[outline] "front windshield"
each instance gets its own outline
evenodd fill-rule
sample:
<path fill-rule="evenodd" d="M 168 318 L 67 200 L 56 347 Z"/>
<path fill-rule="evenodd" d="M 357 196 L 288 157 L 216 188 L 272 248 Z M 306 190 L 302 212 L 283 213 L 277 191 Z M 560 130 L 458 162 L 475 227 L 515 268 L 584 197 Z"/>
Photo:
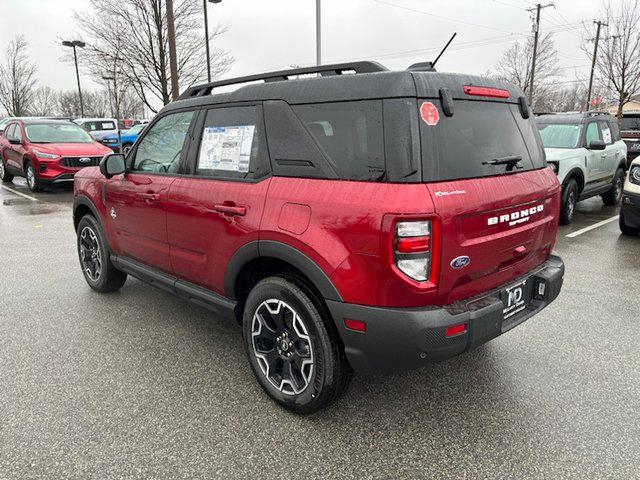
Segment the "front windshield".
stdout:
<path fill-rule="evenodd" d="M 544 146 L 548 148 L 577 148 L 580 138 L 582 127 L 580 124 L 538 124 L 538 126 Z"/>
<path fill-rule="evenodd" d="M 66 124 L 37 124 L 27 125 L 25 129 L 27 139 L 32 143 L 93 143 L 94 141 L 86 131 L 77 125 L 71 123 Z"/>

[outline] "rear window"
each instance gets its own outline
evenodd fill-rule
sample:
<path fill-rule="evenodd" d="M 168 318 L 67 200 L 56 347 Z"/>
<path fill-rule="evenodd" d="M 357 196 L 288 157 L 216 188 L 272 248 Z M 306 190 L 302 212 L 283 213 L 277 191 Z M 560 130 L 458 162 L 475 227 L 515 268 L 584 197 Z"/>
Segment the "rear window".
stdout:
<path fill-rule="evenodd" d="M 621 126 L 621 130 L 640 130 L 640 116 L 636 116 L 630 117 L 626 116 L 622 118 Z"/>
<path fill-rule="evenodd" d="M 545 167 L 544 153 L 540 137 L 533 119 L 523 119 L 517 106 L 505 103 L 462 100 L 456 100 L 454 104 L 454 115 L 447 118 L 439 107 L 439 119 L 432 126 L 421 120 L 421 136 L 423 163 L 423 181 L 435 181 L 462 179 L 520 172 Z M 506 164 L 490 164 L 492 162 L 515 158 L 519 156 L 518 166 L 513 168 Z M 440 104 L 432 100 L 432 104 Z"/>
<path fill-rule="evenodd" d="M 382 101 L 378 100 L 341 102 L 316 104 L 296 105 L 292 107 L 297 116 L 301 119 L 315 140 L 322 149 L 342 179 L 369 181 L 380 181 L 385 175 L 383 118 L 382 117 Z"/>

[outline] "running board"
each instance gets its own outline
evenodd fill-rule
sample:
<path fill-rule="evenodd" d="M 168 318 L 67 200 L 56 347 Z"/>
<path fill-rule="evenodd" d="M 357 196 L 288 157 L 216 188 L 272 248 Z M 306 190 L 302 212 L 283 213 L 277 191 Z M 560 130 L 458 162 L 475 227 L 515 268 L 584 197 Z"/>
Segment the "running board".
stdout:
<path fill-rule="evenodd" d="M 112 262 L 116 268 L 146 283 L 203 307 L 216 313 L 226 318 L 235 319 L 234 310 L 237 302 L 228 299 L 214 292 L 189 282 L 183 280 L 138 262 L 129 258 L 112 254 L 110 257 Z"/>

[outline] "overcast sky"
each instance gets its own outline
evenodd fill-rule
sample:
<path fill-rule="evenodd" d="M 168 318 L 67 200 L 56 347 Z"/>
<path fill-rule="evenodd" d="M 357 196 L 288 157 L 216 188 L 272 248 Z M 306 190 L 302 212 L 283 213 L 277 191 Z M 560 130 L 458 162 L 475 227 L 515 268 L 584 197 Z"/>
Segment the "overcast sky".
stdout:
<path fill-rule="evenodd" d="M 378 60 L 389 68 L 402 69 L 415 62 L 432 59 L 454 31 L 459 33 L 450 49 L 438 64 L 438 70 L 483 74 L 494 67 L 505 49 L 514 41 L 531 33 L 531 17 L 527 10 L 534 2 L 518 0 L 322 0 L 323 63 L 365 59 Z M 315 63 L 315 0 L 223 0 L 221 4 L 209 5 L 210 22 L 229 26 L 229 30 L 214 45 L 231 53 L 237 60 L 227 76 L 236 76 L 283 68 L 292 64 L 309 65 Z M 4 48 L 15 35 L 23 34 L 29 44 L 29 53 L 38 66 L 39 84 L 67 90 L 75 88 L 74 66 L 60 62 L 63 50 L 57 38 L 73 38 L 78 29 L 70 13 L 88 8 L 88 0 L 0 0 L 0 62 L 4 62 Z M 600 13 L 602 0 L 555 0 L 556 8 L 545 8 L 542 15 L 541 32 L 553 30 L 563 73 L 567 80 L 586 75 L 589 68 L 589 60 L 580 49 L 581 22 L 591 23 Z M 96 87 L 86 75 L 80 79 L 86 88 Z"/>

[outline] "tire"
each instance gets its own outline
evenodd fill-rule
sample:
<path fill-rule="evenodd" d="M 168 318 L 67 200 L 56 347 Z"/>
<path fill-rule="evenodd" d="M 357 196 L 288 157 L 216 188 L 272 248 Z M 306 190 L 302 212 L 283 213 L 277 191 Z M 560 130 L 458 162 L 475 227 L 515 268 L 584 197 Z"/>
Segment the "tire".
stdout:
<path fill-rule="evenodd" d="M 613 182 L 612 188 L 604 194 L 600 195 L 605 205 L 610 206 L 616 205 L 620 202 L 622 195 L 623 187 L 625 179 L 625 174 L 624 169 L 618 168 L 614 177 Z"/>
<path fill-rule="evenodd" d="M 575 213 L 575 209 L 579 196 L 579 189 L 576 180 L 572 179 L 564 186 L 562 193 L 560 212 L 560 224 L 567 225 L 571 223 Z"/>
<path fill-rule="evenodd" d="M 323 313 L 323 308 L 312 300 L 313 296 L 285 277 L 269 277 L 259 282 L 251 291 L 245 304 L 243 316 L 243 333 L 248 359 L 256 379 L 271 399 L 286 409 L 299 414 L 311 414 L 327 406 L 338 398 L 346 389 L 351 379 L 352 371 L 339 345 L 337 334 L 330 328 L 332 320 Z"/>
<path fill-rule="evenodd" d="M 122 152 L 125 157 L 127 156 L 132 146 L 132 144 L 130 143 L 124 143 L 122 146 Z"/>
<path fill-rule="evenodd" d="M 13 181 L 14 177 L 15 176 L 7 172 L 4 160 L 0 154 L 0 180 L 4 183 L 8 183 Z"/>
<path fill-rule="evenodd" d="M 24 164 L 24 172 L 27 183 L 28 188 L 33 192 L 41 191 L 41 186 L 39 181 L 36 175 L 35 169 L 31 163 L 27 160 Z"/>
<path fill-rule="evenodd" d="M 93 290 L 103 293 L 113 292 L 121 288 L 124 284 L 127 278 L 127 274 L 116 269 L 110 259 L 110 253 L 106 239 L 101 227 L 92 215 L 86 215 L 79 221 L 77 232 L 77 246 L 79 259 L 81 268 L 86 281 Z"/>
<path fill-rule="evenodd" d="M 621 231 L 624 235 L 635 236 L 639 235 L 640 233 L 640 228 L 630 226 L 625 223 L 624 216 L 621 211 L 619 218 L 619 226 Z"/>

